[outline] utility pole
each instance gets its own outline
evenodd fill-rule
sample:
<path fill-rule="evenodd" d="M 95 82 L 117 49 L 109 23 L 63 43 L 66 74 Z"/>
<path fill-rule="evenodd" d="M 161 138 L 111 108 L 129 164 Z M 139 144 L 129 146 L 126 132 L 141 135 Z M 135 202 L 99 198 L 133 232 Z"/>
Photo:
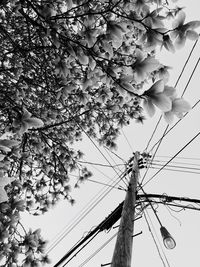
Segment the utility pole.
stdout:
<path fill-rule="evenodd" d="M 131 267 L 132 245 L 133 240 L 134 224 L 135 211 L 136 195 L 136 191 L 139 174 L 139 152 L 136 152 L 133 159 L 133 163 L 131 172 L 131 176 L 126 196 L 124 202 L 121 218 L 119 229 L 112 260 L 111 267 Z"/>

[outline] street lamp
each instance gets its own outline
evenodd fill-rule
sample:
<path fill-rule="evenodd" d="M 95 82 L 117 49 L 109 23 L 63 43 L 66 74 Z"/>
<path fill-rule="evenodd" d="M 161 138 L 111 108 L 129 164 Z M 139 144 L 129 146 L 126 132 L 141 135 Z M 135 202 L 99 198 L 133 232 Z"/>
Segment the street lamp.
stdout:
<path fill-rule="evenodd" d="M 164 226 L 160 226 L 162 227 L 160 229 L 163 240 L 163 242 L 165 246 L 167 249 L 171 249 L 175 248 L 176 244 L 175 240 L 173 238 Z"/>

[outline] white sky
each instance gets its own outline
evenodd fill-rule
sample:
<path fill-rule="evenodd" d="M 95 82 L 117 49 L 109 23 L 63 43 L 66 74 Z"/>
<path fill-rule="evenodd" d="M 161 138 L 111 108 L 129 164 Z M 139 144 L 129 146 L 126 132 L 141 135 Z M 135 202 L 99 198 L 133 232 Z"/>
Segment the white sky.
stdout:
<path fill-rule="evenodd" d="M 165 249 L 160 238 L 159 225 L 152 211 L 148 209 L 151 220 L 161 243 L 162 248 L 166 256 L 171 267 L 200 266 L 200 258 L 199 247 L 200 233 L 199 229 L 200 221 L 200 211 L 187 210 L 180 212 L 169 212 L 166 207 L 160 205 L 158 209 L 158 215 L 163 224 L 170 232 L 176 241 L 177 245 L 175 249 L 170 251 Z M 45 215 L 39 217 L 35 217 L 27 215 L 24 216 L 24 223 L 27 227 L 36 228 L 41 228 L 44 237 L 50 241 L 49 246 L 51 246 L 61 230 L 66 229 L 70 224 L 75 216 L 80 213 L 87 203 L 91 203 L 94 197 L 98 192 L 109 188 L 99 184 L 93 183 L 88 181 L 81 185 L 81 188 L 72 190 L 72 194 L 76 201 L 75 206 L 71 207 L 67 201 L 59 203 L 56 207 Z M 109 215 L 124 198 L 125 192 L 121 190 L 113 189 L 63 240 L 49 253 L 52 263 L 48 266 L 53 266 L 83 235 L 93 227 L 98 225 L 103 219 Z M 147 193 L 167 194 L 176 196 L 194 198 L 200 199 L 200 177 L 196 174 L 167 171 L 163 170 L 144 188 Z M 196 108 L 191 111 L 189 115 L 185 118 L 165 137 L 157 154 L 171 157 L 175 154 L 192 138 L 200 131 L 199 115 L 200 107 L 200 103 Z M 132 151 L 123 134 L 119 137 L 117 154 L 126 160 L 130 158 L 133 151 L 143 151 L 150 137 L 160 115 L 159 109 L 153 119 L 148 118 L 143 125 L 133 123 L 127 128 L 123 130 L 132 148 Z M 144 233 L 133 239 L 133 266 L 140 267 L 146 267 L 147 264 L 155 267 L 159 267 L 163 266 L 148 228 L 144 217 L 135 223 L 135 234 L 141 231 Z M 174 85 L 193 45 L 193 42 L 187 41 L 185 48 L 179 51 L 174 54 L 164 53 L 160 56 L 162 63 L 173 67 L 171 74 L 169 85 Z M 78 267 L 118 230 L 113 228 L 109 233 L 101 233 L 69 263 L 65 266 L 74 267 Z M 114 238 L 111 242 L 84 266 L 91 267 L 99 267 L 103 264 L 111 262 L 114 247 L 116 238 Z M 198 66 L 188 87 L 184 96 L 192 105 L 200 99 L 200 66 Z M 195 49 L 183 75 L 177 87 L 180 96 L 196 63 L 200 54 L 200 40 Z M 108 164 L 102 156 L 90 141 L 85 139 L 85 142 L 78 145 L 82 151 L 86 154 L 85 158 L 89 161 Z M 200 5 L 199 0 L 185 1 L 180 0 L 178 5 L 188 7 L 184 10 L 187 15 L 187 20 L 196 20 L 200 19 L 199 11 Z M 90 167 L 95 175 L 90 179 L 105 183 L 109 183 L 109 179 L 117 176 L 111 168 L 96 167 L 110 178 L 106 178 L 102 173 Z M 181 157 L 193 157 L 200 158 L 200 152 L 199 148 L 200 136 L 179 155 Z M 150 145 L 150 149 L 161 136 L 167 124 L 162 120 Z M 145 180 L 146 181 L 151 178 L 155 170 L 150 170 Z M 113 165 L 112 160 L 102 147 L 101 150 Z M 200 161 L 188 160 L 184 161 L 199 165 Z M 121 163 L 117 158 L 111 155 L 117 163 Z M 183 158 L 175 161 L 183 162 Z"/>

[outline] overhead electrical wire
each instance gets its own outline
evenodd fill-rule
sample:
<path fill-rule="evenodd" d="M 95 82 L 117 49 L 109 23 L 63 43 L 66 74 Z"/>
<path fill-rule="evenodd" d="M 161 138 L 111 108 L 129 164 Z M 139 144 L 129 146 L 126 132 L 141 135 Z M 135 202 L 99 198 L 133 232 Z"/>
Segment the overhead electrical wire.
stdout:
<path fill-rule="evenodd" d="M 78 162 L 86 164 L 99 166 L 104 167 L 115 168 L 120 166 L 124 166 L 126 164 L 122 164 L 110 165 L 98 163 L 97 162 L 83 161 L 79 160 Z"/>
<path fill-rule="evenodd" d="M 157 235 L 154 227 L 153 224 L 152 220 L 151 220 L 147 210 L 144 210 L 144 217 L 148 227 L 148 229 L 152 237 L 153 241 L 155 245 L 160 258 L 162 262 L 164 267 L 168 266 L 169 267 L 170 267 L 169 261 L 168 260 L 163 249 L 162 250 L 162 246 Z M 152 225 L 152 227 L 154 231 L 154 234 L 151 228 L 151 227 Z M 147 215 L 149 219 L 149 220 L 148 222 Z M 165 260 L 165 262 L 163 258 L 163 257 L 164 256 Z M 163 256 L 161 254 L 161 250 L 162 252 Z M 150 224 L 149 222 L 150 220 Z M 150 225 L 151 222 L 151 226 Z M 155 232 L 155 236 L 154 235 Z M 154 237 L 156 236 L 156 238 Z M 156 240 L 157 238 L 157 242 Z"/>
<path fill-rule="evenodd" d="M 152 151 L 153 150 L 155 146 L 157 146 L 155 151 L 150 162 L 151 164 L 151 160 L 152 162 L 161 144 L 161 141 L 162 143 L 164 137 L 176 126 L 177 126 L 177 125 L 188 113 L 188 112 L 184 114 L 183 118 L 179 119 L 168 131 L 169 125 L 170 124 L 168 124 L 163 133 L 161 138 L 155 143 L 157 144 L 154 144 L 150 151 Z M 143 182 L 147 174 L 148 171 L 148 167 L 142 179 L 142 183 Z M 200 100 L 199 100 L 193 105 L 192 110 L 200 101 Z M 189 79 L 190 82 L 192 75 L 193 77 L 194 72 L 195 71 L 193 71 Z M 197 62 L 199 63 L 200 59 L 200 56 Z M 185 88 L 186 89 L 189 83 L 188 82 Z M 196 70 L 197 65 L 196 63 L 195 68 Z M 182 93 L 185 93 L 185 89 L 184 92 Z M 157 125 L 158 127 L 158 124 Z"/>
<path fill-rule="evenodd" d="M 114 239 L 117 234 L 117 232 L 112 236 L 110 237 L 112 238 L 110 238 L 100 247 L 92 254 L 83 262 L 82 263 L 82 264 L 77 267 L 83 267 L 85 265 L 94 257 L 105 247 Z"/>
<path fill-rule="evenodd" d="M 176 204 L 175 202 L 175 204 L 163 201 L 161 201 L 153 200 L 154 201 L 151 200 L 148 201 L 152 201 L 154 203 L 165 205 L 175 207 L 181 208 L 181 209 L 180 211 L 176 211 L 174 210 L 175 212 L 179 212 L 183 210 L 189 209 L 192 210 L 200 211 L 200 208 L 197 208 L 190 204 L 188 205 L 184 205 Z M 197 205 L 199 205 L 198 202 Z"/>
<path fill-rule="evenodd" d="M 189 165 L 187 166 L 198 166 L 200 169 L 200 164 L 188 162 L 181 161 L 183 162 L 179 161 L 172 161 L 173 164 L 180 164 L 185 166 Z M 166 160 L 154 159 L 154 162 L 161 163 L 161 164 L 166 162 Z M 179 157 L 175 158 L 178 159 L 178 158 Z"/>
<path fill-rule="evenodd" d="M 166 136 L 169 132 L 177 126 L 178 123 L 179 125 L 179 122 L 183 120 L 188 114 L 190 112 L 186 112 L 183 116 L 183 117 L 178 120 L 170 129 L 165 132 L 162 136 L 152 147 L 150 151 L 152 151 L 157 144 Z M 194 109 L 197 105 L 198 104 L 200 103 L 200 98 L 192 107 L 191 109 Z"/>
<path fill-rule="evenodd" d="M 148 165 L 145 173 L 142 178 L 141 182 L 142 184 L 147 174 L 152 161 L 153 161 L 156 154 L 160 146 L 164 136 L 164 134 L 161 139 L 160 140 L 160 141 L 157 146 L 155 151 L 151 159 L 150 160 L 149 164 Z M 164 133 L 165 133 L 168 128 L 169 125 L 168 125 L 165 130 Z"/>
<path fill-rule="evenodd" d="M 110 184 L 106 184 L 105 187 L 112 187 L 102 196 L 104 197 L 100 197 L 94 205 L 90 208 L 88 212 L 86 208 L 86 210 L 85 213 L 82 218 L 78 218 L 77 220 L 79 221 L 74 222 L 74 224 L 67 230 L 68 231 L 64 230 L 64 233 L 60 234 L 60 237 L 57 238 L 55 242 L 54 240 L 54 244 L 53 244 L 49 247 L 47 251 L 48 253 L 58 245 L 68 233 L 72 231 L 77 224 L 96 206 L 113 188 L 116 188 L 116 184 L 118 184 L 121 180 L 127 185 L 123 179 L 125 176 L 123 173 L 119 174 L 118 174 L 109 161 L 101 151 L 95 143 L 79 124 L 77 123 L 78 125 L 83 131 L 90 140 L 92 143 L 100 153 L 106 160 L 109 164 L 114 170 L 117 174 L 119 179 L 119 181 L 113 185 L 114 184 L 108 185 Z M 117 156 L 115 153 L 113 154 L 116 156 Z M 89 207 L 91 206 L 91 202 L 89 206 Z M 107 147 L 104 148 L 106 148 L 110 151 Z M 118 158 L 122 159 L 118 156 Z M 120 189 L 121 191 L 121 188 L 117 188 Z M 125 162 L 124 159 L 123 162 Z M 123 188 L 122 189 L 123 191 Z"/>
<path fill-rule="evenodd" d="M 93 144 L 105 159 L 107 161 L 111 167 L 112 169 L 112 166 L 110 162 L 109 161 L 97 146 L 95 143 L 90 137 L 84 130 L 85 129 L 82 129 L 84 132 L 86 134 Z M 115 172 L 116 172 L 119 177 L 117 178 L 119 178 L 122 176 L 118 174 L 114 168 L 113 168 Z M 120 158 L 124 163 L 124 160 L 117 155 L 118 158 Z M 116 157 L 116 154 L 111 151 L 114 155 L 115 154 Z M 102 199 L 101 197 L 99 201 L 103 200 Z M 184 65 L 184 69 L 185 67 L 187 63 Z M 53 249 L 52 247 L 50 250 L 49 248 L 49 251 Z M 111 190 L 115 187 L 111 187 L 113 188 L 109 190 Z M 82 128 L 80 125 L 78 126 Z M 165 166 L 167 165 L 163 166 L 163 169 Z M 189 82 L 187 85 L 188 87 Z M 106 194 L 107 195 L 110 191 Z M 169 160 L 168 164 L 170 162 Z M 153 178 L 154 177 L 150 178 L 153 179 Z M 150 181 L 149 179 L 148 183 Z M 108 186 L 107 183 L 106 186 Z M 106 148 L 108 149 L 107 146 Z M 73 227 L 74 228 L 76 225 Z M 198 65 L 197 63 L 196 65 Z M 88 214 L 87 212 L 86 214 Z M 189 59 L 188 60 L 189 62 Z M 194 71 L 193 72 L 194 74 Z M 191 78 L 190 79 L 191 81 Z"/>
<path fill-rule="evenodd" d="M 200 57 L 199 57 L 195 65 L 195 67 L 194 67 L 192 72 L 186 85 L 183 91 L 182 96 L 183 96 L 192 78 L 194 73 L 195 72 L 198 65 L 200 61 Z"/>
<path fill-rule="evenodd" d="M 175 87 L 176 87 L 179 82 L 180 78 L 181 78 L 184 71 L 187 65 L 194 50 L 199 40 L 199 37 L 194 43 L 192 49 L 191 49 L 186 61 L 184 65 L 178 78 L 176 82 Z"/>
<path fill-rule="evenodd" d="M 84 249 L 84 247 L 88 245 L 99 233 L 98 231 L 96 234 L 89 239 L 90 240 L 86 242 L 75 254 L 76 255 L 74 255 L 65 263 L 64 263 L 63 267 L 67 265 L 74 257 Z"/>
<path fill-rule="evenodd" d="M 112 165 L 107 165 L 99 163 L 94 162 L 82 161 L 78 161 L 81 163 L 87 164 L 91 166 L 94 169 L 100 173 L 110 181 L 114 182 L 112 181 L 114 181 L 114 178 L 112 178 L 106 174 L 98 168 L 95 166 L 107 167 L 112 168 L 116 168 L 116 166 L 121 173 L 122 173 L 122 170 L 118 168 L 120 167 L 123 166 L 125 167 L 125 164 L 120 164 L 114 165 L 110 166 Z"/>
<path fill-rule="evenodd" d="M 173 168 L 178 168 L 186 170 L 199 170 L 200 172 L 200 168 L 191 167 L 185 166 L 181 166 L 174 164 L 176 165 L 169 165 L 168 163 L 168 167 Z M 165 163 L 161 164 L 163 163 L 152 162 L 151 164 L 157 166 L 164 166 Z"/>
<path fill-rule="evenodd" d="M 146 146 L 144 150 L 145 151 L 147 151 L 150 144 L 154 136 L 155 132 L 156 132 L 162 118 L 162 115 L 161 115 L 158 120 L 155 127 L 154 128 L 153 132 L 152 133 Z"/>
<path fill-rule="evenodd" d="M 125 133 L 122 128 L 121 131 L 130 149 L 132 153 L 134 152 L 133 148 L 130 143 L 126 135 L 125 134 Z"/>
<path fill-rule="evenodd" d="M 199 38 L 195 41 L 195 42 L 189 54 L 185 63 L 177 80 L 175 84 L 175 88 L 177 86 L 184 71 L 195 48 L 198 42 Z M 163 134 L 162 135 L 162 136 L 156 144 L 157 146 L 156 150 L 153 155 L 152 160 L 153 160 L 160 146 L 163 139 L 166 134 L 169 127 L 169 124 L 168 124 L 165 129 Z M 200 59 L 200 56 L 192 72 L 182 94 L 182 96 L 183 96 L 190 82 L 197 67 L 199 63 Z M 150 143 L 153 138 L 154 135 L 160 123 L 162 116 L 163 115 L 161 115 L 156 125 L 148 143 L 144 151 L 146 151 L 147 150 Z M 142 179 L 142 183 L 143 182 L 148 172 L 148 167 Z M 152 149 L 149 151 L 152 151 L 155 146 L 155 144 Z"/>
<path fill-rule="evenodd" d="M 116 187 L 102 182 L 96 181 L 91 179 L 87 179 L 87 181 L 88 181 L 98 184 L 107 186 L 113 188 L 113 189 L 122 190 L 126 191 L 127 190 L 123 188 L 119 186 L 120 187 Z"/>
<path fill-rule="evenodd" d="M 103 147 L 105 151 L 110 158 L 117 167 L 116 167 L 120 172 L 121 174 L 121 171 L 117 165 L 118 165 L 114 159 L 111 155 L 112 154 L 108 152 L 112 152 L 110 150 L 106 149 L 104 148 L 106 147 Z M 125 185 L 126 184 L 127 187 L 128 185 L 129 184 L 125 182 L 127 182 L 125 178 L 123 181 Z"/>
<path fill-rule="evenodd" d="M 163 171 L 168 171 L 179 172 L 186 173 L 195 174 L 199 175 L 200 173 L 200 172 L 187 171 L 181 170 L 176 169 L 164 168 Z M 152 166 L 149 168 L 154 169 L 161 170 L 159 169 L 161 168 Z"/>
<path fill-rule="evenodd" d="M 195 42 L 188 56 L 180 73 L 178 77 L 174 86 L 176 88 L 180 80 L 187 65 L 195 48 L 198 42 L 199 38 L 195 41 Z M 162 114 L 159 118 L 159 119 L 157 123 L 149 140 L 145 149 L 144 148 L 145 152 L 147 150 L 152 139 L 158 127 L 158 126 L 160 123 L 162 116 Z M 185 88 L 182 95 L 183 97 L 183 93 L 184 94 L 187 87 L 185 87 Z M 196 70 L 197 65 L 195 68 Z M 192 75 L 193 77 L 194 72 Z M 188 87 L 189 82 L 187 85 Z M 188 79 L 191 80 L 191 78 Z M 198 61 L 199 63 L 199 60 Z"/>
<path fill-rule="evenodd" d="M 117 177 L 116 181 L 115 181 L 110 184 L 112 187 L 110 188 L 106 185 L 88 202 L 82 210 L 83 211 L 79 212 L 75 218 L 73 218 L 69 224 L 65 226 L 63 230 L 61 230 L 61 231 L 56 238 L 56 240 L 52 242 L 52 244 L 48 247 L 47 252 L 48 253 L 51 251 L 65 238 L 89 213 L 90 212 L 105 198 L 116 185 L 120 182 L 121 178 L 122 177 Z M 120 176 L 122 176 L 126 174 L 126 172 L 124 172 L 124 174 Z"/>
<path fill-rule="evenodd" d="M 76 122 L 78 126 L 79 126 L 89 139 L 95 147 L 100 153 L 109 164 L 114 171 L 115 171 L 117 175 L 120 180 L 116 183 L 118 184 L 121 180 L 125 183 L 126 187 L 127 185 L 123 179 L 125 177 L 122 172 L 120 175 L 113 167 L 109 161 L 101 151 L 99 148 L 92 139 L 82 127 L 79 123 Z M 79 219 L 72 228 L 64 234 L 62 234 L 62 236 L 55 241 L 55 244 L 50 246 L 47 251 L 48 253 L 62 240 L 66 235 L 67 234 L 81 221 Z M 92 210 L 113 188 L 115 188 L 115 185 L 111 186 L 111 187 L 108 191 L 105 196 L 101 197 L 100 200 L 99 199 L 97 203 L 93 208 L 92 206 Z M 86 213 L 81 220 L 88 214 L 91 210 L 90 210 L 86 212 Z M 107 187 L 111 185 L 106 184 L 106 188 Z M 123 178 L 120 178 L 121 177 Z"/>
<path fill-rule="evenodd" d="M 94 146 L 97 150 L 108 163 L 111 167 L 112 169 L 112 164 L 110 162 L 104 154 L 100 149 L 89 135 L 81 125 L 76 121 L 75 122 L 77 125 L 83 132 Z M 113 168 L 114 172 L 119 176 L 120 174 L 115 170 L 117 169 Z M 126 187 L 128 185 L 123 181 L 125 180 L 121 180 L 125 183 Z"/>
<path fill-rule="evenodd" d="M 169 158 L 171 159 L 167 161 L 155 174 L 144 184 L 142 185 L 144 186 L 148 183 L 162 170 L 178 155 L 190 144 L 200 135 L 200 130 L 194 137 L 179 150 L 172 158 Z"/>
<path fill-rule="evenodd" d="M 78 124 L 89 139 L 99 152 L 109 164 L 111 167 L 112 165 L 108 159 L 107 158 L 102 152 L 92 139 L 82 127 L 83 126 L 81 126 Z M 115 170 L 117 169 L 113 168 L 114 172 L 119 176 L 119 173 Z M 126 184 L 124 181 L 125 185 L 126 185 Z"/>
<path fill-rule="evenodd" d="M 176 159 L 180 159 L 189 160 L 196 160 L 200 161 L 200 158 L 194 157 L 176 157 Z M 158 155 L 156 157 L 166 158 L 170 158 L 170 156 Z"/>
<path fill-rule="evenodd" d="M 77 267 L 82 267 L 86 264 L 95 256 L 105 247 L 115 238 L 116 235 L 117 237 L 118 232 L 115 233 L 115 234 L 110 237 L 112 238 L 110 238 L 102 245 L 92 254 L 83 262 Z M 141 214 L 139 213 L 136 214 L 136 219 L 134 220 L 138 220 L 139 219 L 138 216 L 139 215 Z M 137 236 L 143 232 L 140 232 L 140 233 L 133 235 L 133 238 Z M 62 266 L 64 267 L 66 265 Z"/>

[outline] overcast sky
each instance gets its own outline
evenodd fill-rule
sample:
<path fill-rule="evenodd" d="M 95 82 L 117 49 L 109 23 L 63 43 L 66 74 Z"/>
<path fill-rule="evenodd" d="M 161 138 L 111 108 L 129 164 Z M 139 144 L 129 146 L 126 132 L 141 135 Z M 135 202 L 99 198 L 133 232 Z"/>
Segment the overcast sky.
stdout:
<path fill-rule="evenodd" d="M 80 189 L 73 189 L 72 194 L 76 201 L 76 203 L 72 208 L 67 201 L 60 202 L 58 206 L 43 216 L 37 217 L 24 216 L 24 222 L 27 227 L 38 228 L 42 229 L 43 236 L 50 241 L 48 247 L 51 247 L 56 239 L 63 230 L 70 230 L 70 225 L 74 226 L 79 221 L 80 221 L 68 235 L 51 250 L 49 255 L 53 262 L 48 266 L 53 266 L 78 240 L 111 213 L 116 207 L 125 197 L 125 191 L 116 189 L 111 190 L 81 222 L 79 217 L 75 222 L 74 217 L 83 214 L 84 208 L 90 208 L 92 203 L 97 199 L 99 195 L 109 189 L 109 187 L 89 181 L 81 185 Z M 163 246 L 159 231 L 159 225 L 152 211 L 148 209 L 148 223 L 152 222 L 151 229 L 154 230 L 161 243 L 160 252 L 167 266 L 176 267 L 200 266 L 200 258 L 199 247 L 200 233 L 199 229 L 200 221 L 200 211 L 184 210 L 180 212 L 174 212 L 168 209 L 164 206 L 159 206 L 157 210 L 159 218 L 173 236 L 176 241 L 177 245 L 174 250 L 166 250 Z M 147 193 L 166 194 L 176 196 L 194 198 L 200 198 L 200 174 L 163 170 L 150 181 L 144 188 Z M 199 113 L 200 109 L 200 103 L 165 137 L 156 155 L 159 156 L 168 156 L 169 158 L 161 157 L 155 159 L 165 161 L 173 156 L 200 131 Z M 127 161 L 132 155 L 133 151 L 143 151 L 145 148 L 159 118 L 160 114 L 158 110 L 154 118 L 149 118 L 141 125 L 133 123 L 122 132 L 118 142 L 118 151 L 115 153 Z M 133 239 L 133 266 L 140 267 L 146 267 L 147 264 L 156 267 L 162 267 L 163 263 L 159 255 L 144 217 L 144 216 L 135 223 L 135 234 L 141 231 L 143 233 Z M 115 238 L 86 264 L 81 264 L 117 232 L 117 228 L 109 230 L 109 233 L 102 232 L 70 262 L 65 266 L 74 267 L 82 266 L 93 267 L 98 267 L 111 261 L 116 238 Z M 162 63 L 173 67 L 168 85 L 174 85 L 192 48 L 194 42 L 188 41 L 184 49 L 173 54 L 167 53 L 160 54 L 159 57 Z M 198 66 L 188 86 L 184 96 L 193 106 L 200 98 L 200 67 Z M 200 55 L 200 42 L 198 42 L 177 87 L 178 94 L 180 95 L 184 89 Z M 83 143 L 76 145 L 84 151 L 86 161 L 96 162 L 104 164 L 109 164 L 105 159 L 89 140 L 86 137 Z M 91 170 L 94 174 L 92 180 L 103 183 L 108 183 L 113 179 L 117 179 L 117 174 L 112 168 L 96 166 L 91 166 Z M 187 20 L 200 20 L 199 10 L 200 4 L 198 0 L 187 1 L 179 1 L 179 6 L 186 6 L 184 10 L 187 15 Z M 178 157 L 196 158 L 200 158 L 200 137 L 197 138 L 178 155 Z M 190 165 L 190 167 L 200 168 L 200 160 L 178 158 L 173 161 L 178 162 L 180 166 L 186 167 L 188 163 L 197 165 Z M 150 149 L 159 140 L 167 124 L 162 120 L 149 147 Z M 122 164 L 123 162 L 117 157 L 100 147 L 100 150 L 111 164 Z M 148 181 L 157 170 L 150 169 L 144 181 Z M 145 171 L 141 171 L 142 178 Z M 119 175 L 120 170 L 115 169 Z M 120 186 L 125 186 L 121 182 Z"/>

